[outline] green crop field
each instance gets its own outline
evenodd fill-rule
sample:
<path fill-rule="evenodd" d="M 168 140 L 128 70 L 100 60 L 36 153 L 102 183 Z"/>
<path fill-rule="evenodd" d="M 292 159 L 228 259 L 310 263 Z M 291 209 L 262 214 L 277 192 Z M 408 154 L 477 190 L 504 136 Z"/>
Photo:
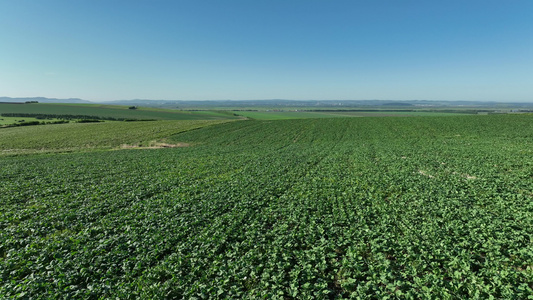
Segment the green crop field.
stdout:
<path fill-rule="evenodd" d="M 174 110 L 168 109 L 163 109 L 140 107 L 136 109 L 128 109 L 128 106 L 90 104 L 69 104 L 43 103 L 21 104 L 12 104 L 0 103 L 0 114 L 7 113 L 45 114 L 68 115 L 78 115 L 97 116 L 107 118 L 142 119 L 165 120 L 207 120 L 230 119 L 236 119 L 236 117 L 229 113 L 210 111 L 203 112 Z"/>
<path fill-rule="evenodd" d="M 293 120 L 240 120 L 180 131 L 162 130 L 160 135 L 147 130 L 139 137 L 128 139 L 127 143 L 164 138 L 166 143 L 189 147 L 0 156 L 0 294 L 6 299 L 405 299 L 531 299 L 533 292 L 533 115 L 493 115 L 479 116 L 297 119 Z M 77 125 L 95 133 L 111 134 L 107 124 L 150 125 L 146 122 L 108 122 L 96 124 L 69 124 L 0 129 L 3 149 L 57 149 L 56 143 L 82 150 L 96 135 L 68 134 Z M 36 141 L 38 134 L 23 130 L 70 129 L 45 133 L 43 139 L 56 137 L 59 141 Z M 94 143 L 106 150 L 126 141 Z M 116 127 L 118 137 L 133 129 Z"/>
<path fill-rule="evenodd" d="M 121 122 L 81 123 L 57 124 L 53 125 L 6 128 L 0 129 L 0 155 L 8 155 L 30 153 L 57 152 L 67 152 L 79 150 L 89 150 L 112 149 L 123 146 L 134 148 L 143 147 L 165 142 L 165 138 L 178 133 L 225 122 L 231 120 L 195 120 L 191 121 L 171 120 L 161 121 Z"/>

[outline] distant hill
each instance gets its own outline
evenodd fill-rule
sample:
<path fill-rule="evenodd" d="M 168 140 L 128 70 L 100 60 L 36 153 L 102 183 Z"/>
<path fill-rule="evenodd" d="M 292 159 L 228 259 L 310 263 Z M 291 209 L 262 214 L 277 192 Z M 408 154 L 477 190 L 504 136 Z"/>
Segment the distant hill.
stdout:
<path fill-rule="evenodd" d="M 422 100 L 298 100 L 276 99 L 252 100 L 162 100 L 140 99 L 105 101 L 91 101 L 75 98 L 64 99 L 40 97 L 13 98 L 9 97 L 0 97 L 0 103 L 21 103 L 35 101 L 42 103 L 96 103 L 114 105 L 123 105 L 194 110 L 249 108 L 255 109 L 268 108 L 282 109 L 289 108 L 322 109 L 371 108 L 383 109 L 400 108 L 440 108 L 444 107 L 448 108 L 455 107 L 487 108 L 516 109 L 533 109 L 533 102 L 514 102 L 494 101 Z"/>
<path fill-rule="evenodd" d="M 32 101 L 36 101 L 40 103 L 93 103 L 90 101 L 77 98 L 60 99 L 56 98 L 37 97 L 33 97 L 15 98 L 8 97 L 0 97 L 0 102 L 22 103 Z"/>

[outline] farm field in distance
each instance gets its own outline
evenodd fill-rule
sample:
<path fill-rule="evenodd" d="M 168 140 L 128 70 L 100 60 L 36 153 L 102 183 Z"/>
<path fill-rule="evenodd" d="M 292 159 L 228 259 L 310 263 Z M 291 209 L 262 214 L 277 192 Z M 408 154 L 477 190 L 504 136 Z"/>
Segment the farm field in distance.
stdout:
<path fill-rule="evenodd" d="M 222 299 L 233 298 L 256 299 L 490 299 L 526 299 L 533 294 L 533 118 L 532 114 L 346 118 L 342 117 L 281 120 L 236 120 L 232 113 L 212 112 L 218 120 L 180 120 L 43 125 L 0 129 L 0 226 L 0 294 L 9 299 L 83 298 L 88 299 Z M 147 147 L 152 142 L 176 147 Z M 123 143 L 134 147 L 121 149 Z"/>
<path fill-rule="evenodd" d="M 109 118 L 139 120 L 207 120 L 238 119 L 230 113 L 226 112 L 206 111 L 187 111 L 166 109 L 162 109 L 147 107 L 139 107 L 135 109 L 129 109 L 129 106 L 119 105 L 88 104 L 48 103 L 22 103 L 18 104 L 6 103 L 0 103 L 0 114 L 9 114 L 18 113 L 44 115 L 66 115 L 97 116 L 104 119 Z"/>
<path fill-rule="evenodd" d="M 31 126 L 0 129 L 0 155 L 13 155 L 34 153 L 85 151 L 114 149 L 127 147 L 132 148 L 146 147 L 159 145 L 172 147 L 181 145 L 167 143 L 166 138 L 174 134 L 203 127 L 230 121 L 232 120 L 162 120 L 158 121 L 126 122 L 77 123 Z"/>

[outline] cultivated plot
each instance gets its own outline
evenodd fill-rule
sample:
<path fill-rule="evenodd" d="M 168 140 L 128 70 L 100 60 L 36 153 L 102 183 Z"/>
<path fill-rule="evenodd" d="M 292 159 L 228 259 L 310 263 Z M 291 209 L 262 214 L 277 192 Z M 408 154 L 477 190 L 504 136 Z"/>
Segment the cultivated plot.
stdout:
<path fill-rule="evenodd" d="M 526 298 L 533 293 L 533 118 L 527 115 L 396 118 L 349 118 L 261 121 L 237 121 L 180 133 L 166 139 L 169 144 L 187 143 L 190 147 L 0 157 L 0 274 L 0 293 L 7 298 L 214 298 L 343 299 L 352 298 L 451 299 Z"/>

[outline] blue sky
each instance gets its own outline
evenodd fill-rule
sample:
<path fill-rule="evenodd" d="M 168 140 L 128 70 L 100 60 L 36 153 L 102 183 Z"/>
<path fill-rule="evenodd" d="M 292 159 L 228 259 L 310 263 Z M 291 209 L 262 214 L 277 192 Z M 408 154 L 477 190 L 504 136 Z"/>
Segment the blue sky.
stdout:
<path fill-rule="evenodd" d="M 333 99 L 337 100 L 386 99 L 533 101 L 533 0 L 453 0 L 441 1 L 419 0 L 318 1 L 264 0 L 169 1 L 69 0 L 0 0 L 0 96 L 19 97 L 41 96 L 63 98 L 75 97 L 92 100 L 145 99 L 192 100 L 213 99 Z"/>

